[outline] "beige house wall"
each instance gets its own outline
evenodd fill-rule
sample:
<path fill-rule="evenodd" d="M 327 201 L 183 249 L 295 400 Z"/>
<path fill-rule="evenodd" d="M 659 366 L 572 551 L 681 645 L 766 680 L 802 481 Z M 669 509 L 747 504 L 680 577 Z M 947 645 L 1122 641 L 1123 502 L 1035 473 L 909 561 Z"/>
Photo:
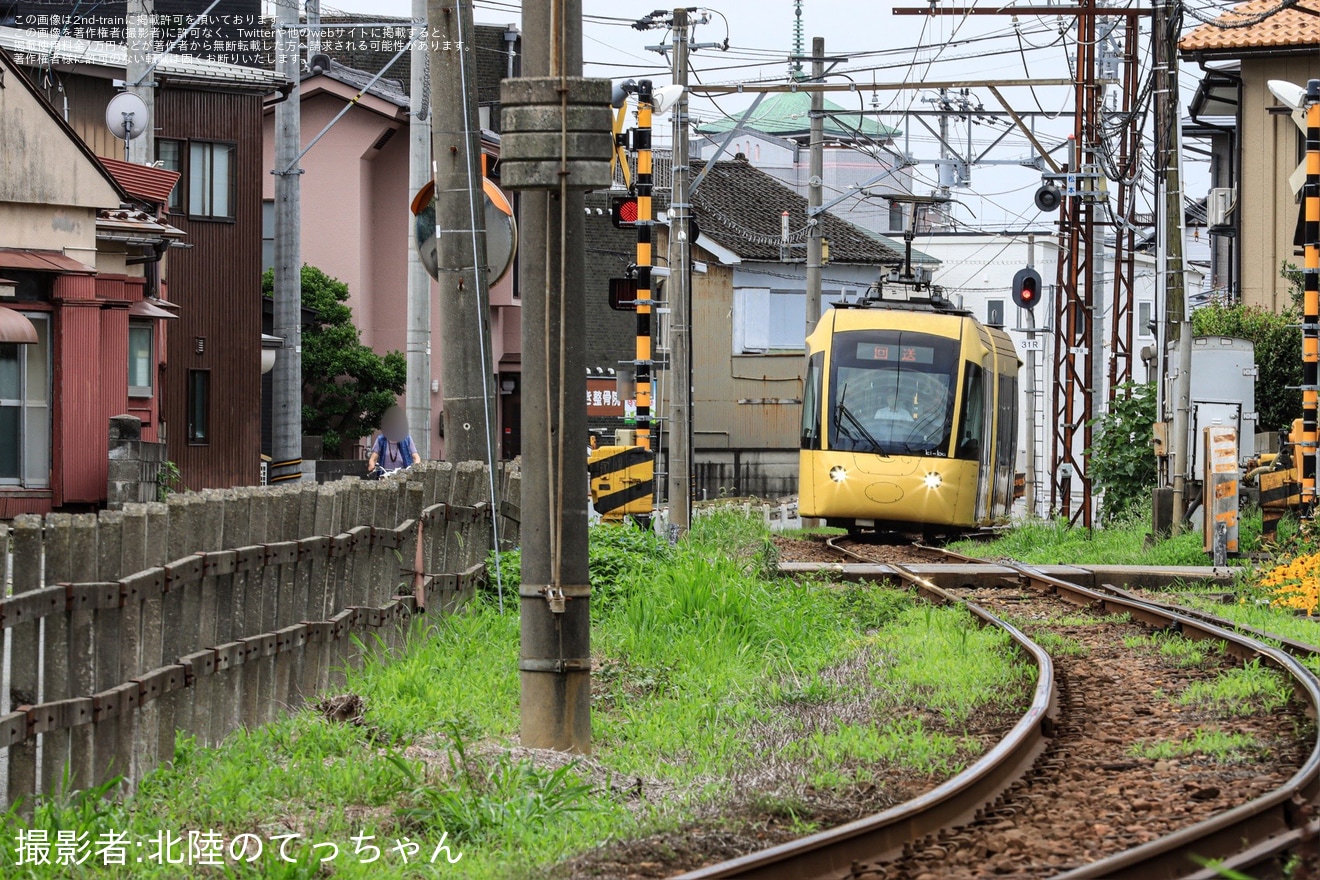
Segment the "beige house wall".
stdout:
<path fill-rule="evenodd" d="M 120 198 L 101 171 L 50 116 L 47 108 L 16 80 L 0 89 L 0 123 L 6 135 L 0 156 L 0 246 L 57 249 L 87 249 L 79 259 L 90 264 L 95 262 L 95 209 L 118 206 Z"/>
<path fill-rule="evenodd" d="M 1320 77 L 1320 57 L 1283 56 L 1259 59 L 1243 58 L 1241 70 L 1243 82 L 1241 147 L 1242 157 L 1238 196 L 1241 243 L 1241 283 L 1243 303 L 1279 311 L 1291 304 L 1289 286 L 1279 275 L 1282 263 L 1302 264 L 1293 243 L 1299 204 L 1287 181 L 1300 161 L 1299 147 L 1300 131 L 1289 116 L 1270 114 L 1268 108 L 1280 105 L 1267 88 L 1268 81 L 1276 79 L 1304 85 L 1310 77 Z"/>
<path fill-rule="evenodd" d="M 722 266 L 698 246 L 694 250 L 694 260 L 707 261 L 707 273 L 692 273 L 693 424 L 696 449 L 796 449 L 800 428 L 800 405 L 777 400 L 800 401 L 805 364 L 804 354 L 736 355 L 732 354 L 734 289 L 732 267 Z M 656 254 L 667 253 L 667 235 L 657 226 Z M 667 417 L 670 399 L 667 392 L 659 415 Z"/>
<path fill-rule="evenodd" d="M 90 266 L 96 266 L 95 208 L 59 207 L 42 204 L 24 204 L 0 201 L 0 247 L 5 247 L 63 251 L 68 256 Z M 106 207 L 117 204 L 118 197 L 113 195 Z"/>

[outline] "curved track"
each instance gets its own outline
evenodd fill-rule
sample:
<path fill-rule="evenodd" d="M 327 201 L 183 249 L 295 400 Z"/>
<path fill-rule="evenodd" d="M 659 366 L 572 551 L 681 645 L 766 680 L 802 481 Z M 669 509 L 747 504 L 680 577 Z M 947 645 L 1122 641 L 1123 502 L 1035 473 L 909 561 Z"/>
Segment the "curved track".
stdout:
<path fill-rule="evenodd" d="M 784 878 L 867 878 L 939 876 L 910 866 L 933 854 L 938 861 L 995 818 L 1006 789 L 1018 790 L 1062 767 L 1062 759 L 1051 754 L 1062 699 L 1067 705 L 1081 698 L 1063 693 L 1050 656 L 1027 636 L 976 603 L 961 599 L 899 564 L 886 563 L 887 569 L 935 602 L 962 601 L 983 624 L 1003 627 L 1039 668 L 1032 705 L 1001 743 L 970 768 L 923 796 L 879 814 L 793 842 L 684 874 L 683 878 L 765 877 Z M 1122 850 L 1055 876 L 1059 878 L 1186 878 L 1219 876 L 1199 869 L 1193 857 L 1223 859 L 1225 865 L 1241 871 L 1265 865 L 1320 832 L 1320 825 L 1303 808 L 1320 794 L 1320 738 L 1312 734 L 1299 769 L 1282 784 L 1246 802 L 1142 844 Z M 1236 658 L 1260 658 L 1289 676 L 1294 692 L 1312 719 L 1320 717 L 1320 681 L 1294 658 L 1320 650 L 1297 642 L 1278 649 L 1209 616 L 1142 600 L 1116 588 L 1090 589 L 1055 578 L 1028 566 L 998 564 L 1017 575 L 1005 580 L 1019 591 L 1024 588 L 1102 615 L 1128 615 L 1130 620 L 1195 639 L 1218 639 Z M 841 547 L 833 538 L 826 544 L 844 557 L 873 564 L 878 560 Z M 945 553 L 966 563 L 976 560 Z"/>

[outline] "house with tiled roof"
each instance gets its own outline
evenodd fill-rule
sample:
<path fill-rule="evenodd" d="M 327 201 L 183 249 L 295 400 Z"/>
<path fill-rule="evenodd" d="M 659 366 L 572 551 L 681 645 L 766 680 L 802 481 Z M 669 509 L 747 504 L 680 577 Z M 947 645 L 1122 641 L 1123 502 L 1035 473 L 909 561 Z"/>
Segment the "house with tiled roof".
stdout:
<path fill-rule="evenodd" d="M 691 280 L 695 473 L 699 498 L 728 494 L 770 497 L 795 493 L 806 321 L 806 199 L 772 176 L 738 155 L 715 163 L 692 193 L 690 204 L 699 233 L 693 248 L 694 272 Z M 609 310 L 609 277 L 622 277 L 635 254 L 635 231 L 614 229 L 610 221 L 607 194 L 587 195 L 588 363 L 611 369 L 632 360 L 635 323 L 633 312 Z M 822 304 L 861 294 L 904 259 L 904 245 L 826 212 L 820 223 L 830 256 L 822 272 Z M 668 179 L 657 180 L 660 225 L 653 231 L 657 266 L 666 267 L 669 234 L 663 207 L 668 204 Z M 669 315 L 661 311 L 656 350 L 661 361 L 667 355 Z M 610 440 L 609 429 L 623 424 L 619 418 L 590 416 L 589 425 Z M 659 414 L 667 414 L 669 372 L 661 370 Z M 937 261 L 916 249 L 913 263 L 935 269 Z M 706 161 L 691 162 L 693 181 L 706 170 Z M 658 281 L 655 295 L 664 309 L 664 282 Z"/>
<path fill-rule="evenodd" d="M 1185 34 L 1179 42 L 1181 57 L 1199 67 L 1200 80 L 1184 135 L 1207 142 L 1211 156 L 1212 189 L 1208 213 L 1209 232 L 1212 238 L 1211 284 L 1224 297 L 1279 310 L 1290 304 L 1289 284 L 1279 276 L 1282 263 L 1302 263 L 1293 239 L 1300 207 L 1290 180 L 1302 156 L 1302 133 L 1266 86 L 1270 80 L 1284 80 L 1304 86 L 1309 79 L 1320 78 L 1320 1 L 1304 0 L 1284 8 L 1275 0 L 1250 0 L 1222 13 L 1213 23 L 1202 24 Z M 1194 68 L 1185 64 L 1184 73 L 1190 76 Z"/>
<path fill-rule="evenodd" d="M 912 192 L 912 170 L 893 142 L 902 132 L 858 110 L 849 110 L 825 98 L 824 103 L 822 168 L 821 181 L 824 202 L 843 196 L 834 213 L 874 233 L 902 235 L 905 220 L 900 205 L 891 206 L 882 195 Z M 741 153 L 750 164 L 774 177 L 804 197 L 808 195 L 811 95 L 806 92 L 788 92 L 766 95 L 747 115 L 736 113 L 696 125 L 691 156 L 708 160 L 727 144 L 721 158 Z"/>
<path fill-rule="evenodd" d="M 260 266 L 261 244 L 261 186 L 269 168 L 261 164 L 261 117 L 263 97 L 291 86 L 280 73 L 176 53 L 160 56 L 152 74 L 155 97 L 152 121 L 156 163 L 170 175 L 155 174 L 150 167 L 122 162 L 126 147 L 106 125 L 106 105 L 120 91 L 129 59 L 126 46 L 47 31 L 0 27 L 0 45 L 88 150 L 107 164 L 129 194 L 181 235 L 166 251 L 161 224 L 120 208 L 118 199 L 107 205 L 106 234 L 120 239 L 123 293 L 110 294 L 109 272 L 99 259 L 93 293 L 79 292 L 85 318 L 96 304 L 117 320 L 125 316 L 118 303 L 142 299 L 144 283 L 179 308 L 168 316 L 139 312 L 126 319 L 133 345 L 114 332 L 114 347 L 95 348 L 80 337 L 82 373 L 61 366 L 52 376 L 57 384 L 98 369 L 104 378 L 132 374 L 131 394 L 108 415 L 130 414 L 142 420 L 142 440 L 164 442 L 188 489 L 255 485 L 261 480 L 260 427 L 262 348 Z M 95 433 L 50 433 L 55 443 L 77 442 L 98 469 L 97 473 L 52 475 L 50 487 L 31 485 L 34 509 L 101 503 L 107 496 L 106 462 L 102 454 L 109 425 L 84 399 L 78 406 L 95 415 Z M 42 300 L 53 303 L 62 296 L 40 286 L 50 281 L 47 271 L 36 269 Z M 7 144 L 17 144 L 18 129 L 7 127 Z"/>
<path fill-rule="evenodd" d="M 0 44 L 0 122 L 11 146 L 0 155 L 0 521 L 22 514 L 104 503 L 111 481 L 140 482 L 142 466 L 137 460 L 110 462 L 110 419 L 121 414 L 135 416 L 143 426 L 135 441 L 159 442 L 158 368 L 168 361 L 159 326 L 176 321 L 177 306 L 163 299 L 162 255 L 185 236 L 162 215 L 161 207 L 180 176 L 176 172 L 98 157 Z M 134 471 L 125 480 L 123 465 Z"/>

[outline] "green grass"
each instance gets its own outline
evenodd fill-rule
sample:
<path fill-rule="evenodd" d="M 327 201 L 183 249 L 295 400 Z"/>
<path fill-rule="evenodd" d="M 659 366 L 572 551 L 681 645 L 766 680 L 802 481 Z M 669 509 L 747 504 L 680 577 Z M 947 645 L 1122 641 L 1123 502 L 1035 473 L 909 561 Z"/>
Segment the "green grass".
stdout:
<path fill-rule="evenodd" d="M 1269 712 L 1282 707 L 1288 702 L 1291 691 L 1285 679 L 1279 672 L 1261 664 L 1259 660 L 1253 660 L 1242 667 L 1231 669 L 1206 682 L 1193 682 L 1177 698 L 1178 704 L 1205 711 L 1217 717 L 1247 716 L 1262 712 Z"/>
<path fill-rule="evenodd" d="M 1147 545 L 1147 538 L 1151 530 L 1149 516 L 1130 517 L 1100 528 L 1090 530 L 1071 526 L 1061 519 L 1046 521 L 1033 520 L 1022 523 L 1000 538 L 990 542 L 964 541 L 950 545 L 956 551 L 985 558 L 1009 558 L 1029 564 L 1058 564 L 1065 561 L 1070 564 L 1093 565 L 1196 566 L 1209 565 L 1200 532 L 1194 531 Z M 1261 516 L 1257 513 L 1245 515 L 1241 520 L 1239 541 L 1242 552 L 1254 552 L 1259 543 Z"/>
<path fill-rule="evenodd" d="M 821 526 L 813 528 L 806 528 L 786 529 L 776 533 L 782 537 L 799 540 L 820 537 L 834 537 L 848 534 L 845 528 Z"/>
<path fill-rule="evenodd" d="M 962 738 L 933 732 L 902 717 L 911 707 L 929 706 L 960 722 L 989 704 L 1021 704 L 1031 677 L 1001 636 L 975 627 L 965 612 L 917 607 L 908 593 L 878 588 L 767 580 L 776 553 L 763 524 L 731 512 L 697 518 L 689 538 L 675 549 L 633 529 L 602 527 L 591 530 L 594 685 L 592 757 L 584 762 L 536 760 L 508 749 L 519 731 L 518 614 L 499 614 L 483 596 L 466 613 L 417 621 L 400 656 L 382 662 L 372 657 L 342 688 L 365 699 L 363 726 L 328 721 L 309 709 L 262 728 L 234 733 L 219 748 L 201 748 L 181 738 L 174 764 L 156 771 L 124 804 L 93 796 L 39 805 L 33 825 L 55 839 L 57 830 L 128 833 L 130 841 L 150 841 L 160 832 L 214 831 L 227 840 L 243 833 L 258 834 L 269 849 L 256 863 L 228 863 L 220 877 L 324 877 L 309 844 L 333 841 L 340 851 L 331 868 L 335 878 L 430 877 L 437 873 L 474 878 L 541 877 L 548 866 L 611 840 L 677 829 L 700 809 L 729 796 L 729 775 L 756 770 L 766 760 L 754 732 L 774 728 L 795 712 L 825 713 L 831 727 L 804 752 L 803 776 L 826 782 L 828 754 L 946 769 Z M 80 866 L 21 866 L 13 864 L 14 835 L 27 824 L 12 813 L 0 819 L 4 877 L 178 877 L 178 866 L 144 863 L 108 868 L 95 858 Z M 834 701 L 877 700 L 891 721 L 883 730 L 851 731 L 828 714 Z M 273 835 L 301 833 L 288 851 L 301 860 L 287 864 L 271 851 Z M 354 839 L 366 836 L 384 851 L 378 862 L 364 863 L 354 852 Z M 461 862 L 430 866 L 430 853 L 443 839 Z M 422 847 L 406 865 L 391 847 L 404 838 Z M 506 584 L 518 579 L 518 554 L 505 554 Z M 833 672 L 862 657 L 860 672 L 850 678 Z"/>
<path fill-rule="evenodd" d="M 878 644 L 886 648 L 893 658 L 893 665 L 873 675 L 873 686 L 884 693 L 888 702 L 897 708 L 907 704 L 927 705 L 937 710 L 951 726 L 965 725 L 972 714 L 988 707 L 1004 707 L 1022 702 L 1035 667 L 1020 661 L 1010 637 L 1002 629 L 974 626 L 970 613 L 961 607 L 937 607 L 926 605 L 904 611 L 878 635 Z"/>
<path fill-rule="evenodd" d="M 1041 631 L 1032 635 L 1032 639 L 1053 657 L 1070 656 L 1082 657 L 1090 655 L 1090 648 L 1075 638 L 1046 631 Z"/>
<path fill-rule="evenodd" d="M 811 773 L 810 782 L 818 788 L 838 788 L 881 779 L 886 769 L 875 765 L 887 764 L 908 769 L 922 774 L 948 776 L 962 770 L 963 764 L 957 757 L 970 747 L 966 739 L 927 729 L 920 718 L 906 718 L 882 726 L 849 724 L 827 733 L 818 732 L 785 751 L 784 758 L 807 762 Z"/>
<path fill-rule="evenodd" d="M 1146 648 L 1156 652 L 1166 661 L 1177 668 L 1193 668 L 1202 667 L 1223 654 L 1223 643 L 1213 639 L 1197 640 L 1188 639 L 1176 633 L 1157 632 L 1146 635 L 1124 637 L 1124 645 L 1130 649 Z"/>
<path fill-rule="evenodd" d="M 1198 729 L 1191 736 L 1176 740 L 1155 740 L 1138 742 L 1129 748 L 1128 754 L 1135 757 L 1157 760 L 1179 759 L 1201 754 L 1219 763 L 1230 763 L 1246 761 L 1261 755 L 1265 750 L 1265 746 L 1250 734 L 1226 732 L 1212 729 Z"/>
<path fill-rule="evenodd" d="M 1259 591 L 1241 591 L 1237 602 L 1222 602 L 1217 596 L 1225 591 L 1221 585 L 1213 598 L 1203 598 L 1194 591 L 1181 591 L 1168 593 L 1167 599 L 1274 635 L 1320 646 L 1320 619 L 1297 614 L 1290 608 L 1274 608 L 1263 600 Z"/>

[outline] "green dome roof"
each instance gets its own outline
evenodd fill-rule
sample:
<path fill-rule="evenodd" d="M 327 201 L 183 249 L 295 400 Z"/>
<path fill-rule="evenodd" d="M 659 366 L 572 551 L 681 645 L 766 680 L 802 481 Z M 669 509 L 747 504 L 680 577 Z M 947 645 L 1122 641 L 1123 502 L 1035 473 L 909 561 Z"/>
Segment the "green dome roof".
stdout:
<path fill-rule="evenodd" d="M 782 92 L 765 97 L 742 129 L 787 138 L 808 137 L 810 130 L 811 95 L 807 92 Z M 826 99 L 823 107 L 828 114 L 824 120 L 825 138 L 832 140 L 853 140 L 864 139 L 885 140 L 901 134 L 901 130 L 881 124 L 872 117 L 863 115 L 856 111 L 849 111 Z M 697 126 L 697 132 L 701 134 L 714 134 L 727 133 L 737 125 L 738 117 L 729 117 Z"/>

